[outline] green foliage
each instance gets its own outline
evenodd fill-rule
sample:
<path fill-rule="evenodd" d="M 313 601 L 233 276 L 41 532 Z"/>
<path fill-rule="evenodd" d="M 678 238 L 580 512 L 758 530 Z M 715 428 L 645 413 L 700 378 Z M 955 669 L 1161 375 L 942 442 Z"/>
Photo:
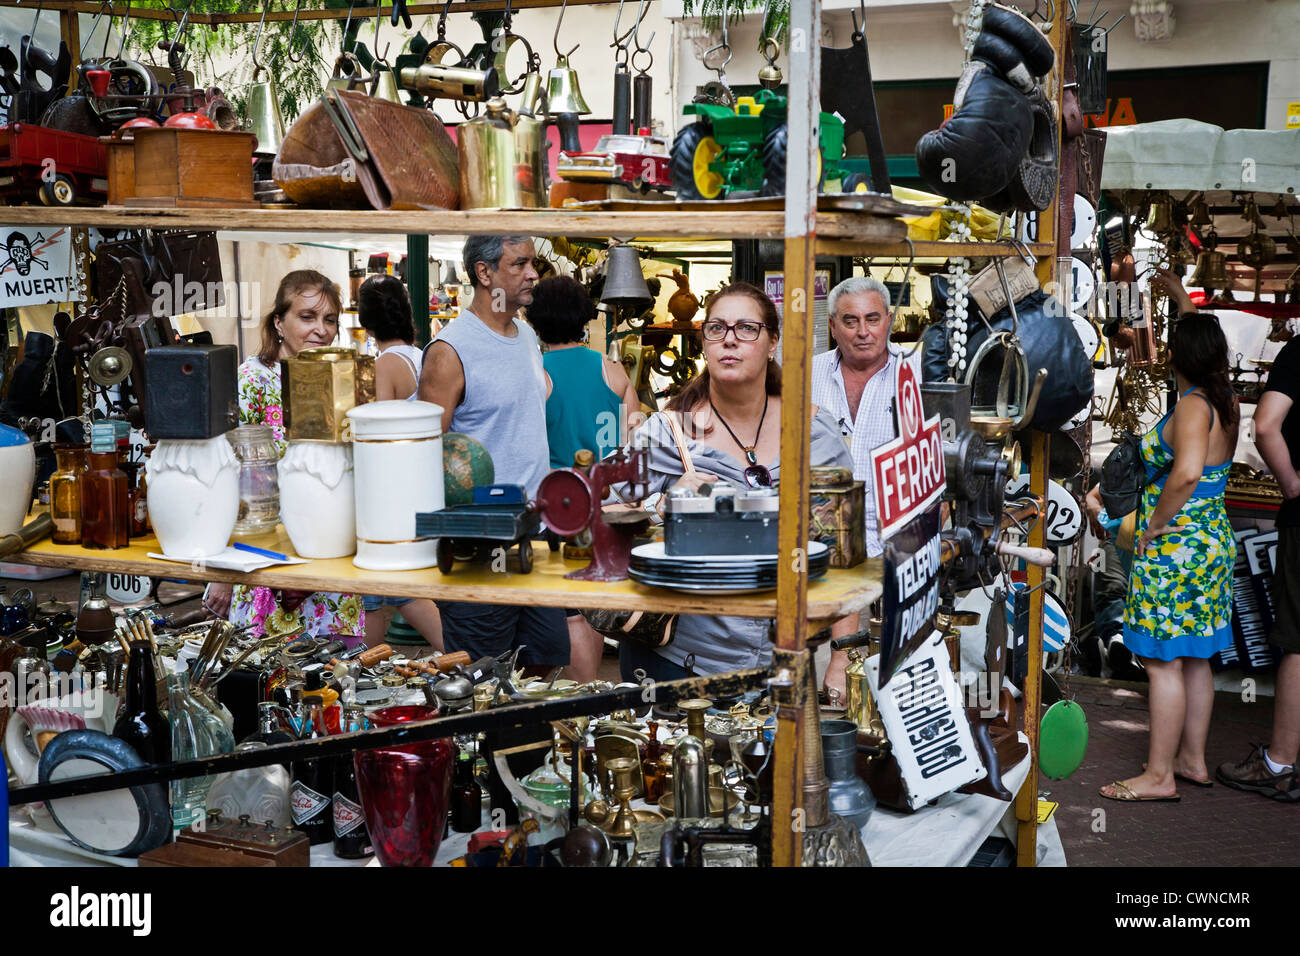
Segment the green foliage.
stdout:
<path fill-rule="evenodd" d="M 695 16 L 697 9 L 705 30 L 720 31 L 722 13 L 726 9 L 728 26 L 744 22 L 746 13 L 764 10 L 770 4 L 768 18 L 760 34 L 758 49 L 763 47 L 763 37 L 770 36 L 778 27 L 782 28 L 780 39 L 782 47 L 788 48 L 789 36 L 789 0 L 683 0 L 683 12 L 688 16 Z"/>
<path fill-rule="evenodd" d="M 295 25 L 290 21 L 265 23 L 257 54 L 258 60 L 275 79 L 285 124 L 289 124 L 319 97 L 341 47 L 343 21 L 301 20 Z M 252 52 L 259 25 L 255 22 L 213 27 L 191 22 L 182 39 L 190 59 L 188 65 L 198 87 L 219 86 L 242 117 L 245 113 L 246 86 L 251 81 L 254 68 Z M 175 25 L 166 21 L 132 20 L 129 27 L 126 56 L 165 67 L 167 54 L 156 47 L 159 42 L 174 35 Z M 192 13 L 260 13 L 267 5 L 253 0 L 192 0 Z M 139 0 L 132 7 L 166 10 L 170 6 L 157 0 Z M 325 0 L 325 8 L 347 9 L 347 0 Z M 293 11 L 296 0 L 286 0 L 272 9 Z M 290 62 L 289 53 L 302 62 Z M 309 5 L 319 10 L 317 2 Z"/>

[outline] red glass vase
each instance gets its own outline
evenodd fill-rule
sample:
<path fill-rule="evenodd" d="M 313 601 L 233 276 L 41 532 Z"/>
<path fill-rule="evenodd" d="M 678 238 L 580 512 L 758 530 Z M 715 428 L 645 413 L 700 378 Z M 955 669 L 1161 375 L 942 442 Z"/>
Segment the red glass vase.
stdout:
<path fill-rule="evenodd" d="M 354 761 L 361 804 L 377 858 L 384 867 L 432 867 L 443 837 L 449 806 L 455 749 L 450 739 L 441 738 L 430 741 L 356 752 Z M 369 714 L 369 718 L 376 726 L 388 727 L 435 718 L 439 712 L 432 707 L 412 706 L 386 708 Z"/>

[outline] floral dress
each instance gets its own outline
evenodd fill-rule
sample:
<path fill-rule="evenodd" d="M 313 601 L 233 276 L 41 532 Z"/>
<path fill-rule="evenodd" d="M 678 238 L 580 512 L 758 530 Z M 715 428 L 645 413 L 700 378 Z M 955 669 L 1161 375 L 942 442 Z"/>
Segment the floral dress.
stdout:
<path fill-rule="evenodd" d="M 1167 661 L 1180 657 L 1207 659 L 1232 644 L 1231 612 L 1232 580 L 1237 544 L 1225 509 L 1224 494 L 1231 461 L 1215 466 L 1206 466 L 1192 496 L 1170 523 L 1178 529 L 1153 539 L 1142 556 L 1134 558 L 1125 614 L 1124 643 L 1134 654 Z M 1175 457 L 1163 434 L 1168 415 L 1139 442 L 1149 479 Z M 1136 534 L 1145 531 L 1165 483 L 1164 477 L 1145 488 L 1138 510 Z"/>
<path fill-rule="evenodd" d="M 239 626 L 252 624 L 252 636 L 283 633 L 303 624 L 307 635 L 343 638 L 355 635 L 359 641 L 365 630 L 365 613 L 361 598 L 353 594 L 311 593 L 296 610 L 288 611 L 281 606 L 273 589 L 238 585 L 233 590 L 230 614 L 230 621 Z M 257 355 L 252 355 L 241 364 L 238 371 L 238 389 L 241 424 L 268 425 L 277 449 L 282 455 L 287 444 L 285 440 L 279 370 L 266 367 Z"/>

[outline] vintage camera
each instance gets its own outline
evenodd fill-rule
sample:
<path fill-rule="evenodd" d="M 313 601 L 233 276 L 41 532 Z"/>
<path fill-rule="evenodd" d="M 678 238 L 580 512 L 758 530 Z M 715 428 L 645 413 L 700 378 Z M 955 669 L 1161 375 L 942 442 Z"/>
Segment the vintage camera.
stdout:
<path fill-rule="evenodd" d="M 728 484 L 702 485 L 698 495 L 685 488 L 672 489 L 665 508 L 665 555 L 670 556 L 734 555 L 775 555 L 778 550 L 778 494 L 775 488 L 740 489 Z"/>

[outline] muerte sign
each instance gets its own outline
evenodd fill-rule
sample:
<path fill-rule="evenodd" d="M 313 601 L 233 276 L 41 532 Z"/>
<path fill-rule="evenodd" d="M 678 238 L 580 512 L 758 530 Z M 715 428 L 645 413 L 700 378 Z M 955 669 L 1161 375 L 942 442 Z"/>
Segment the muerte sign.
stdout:
<path fill-rule="evenodd" d="M 875 502 L 881 538 L 884 543 L 883 622 L 878 685 L 883 688 L 908 657 L 931 637 L 939 601 L 940 545 L 940 503 L 947 485 L 939 416 L 925 418 L 918 374 L 912 362 L 902 358 L 897 362 L 895 414 L 897 438 L 872 451 Z"/>

